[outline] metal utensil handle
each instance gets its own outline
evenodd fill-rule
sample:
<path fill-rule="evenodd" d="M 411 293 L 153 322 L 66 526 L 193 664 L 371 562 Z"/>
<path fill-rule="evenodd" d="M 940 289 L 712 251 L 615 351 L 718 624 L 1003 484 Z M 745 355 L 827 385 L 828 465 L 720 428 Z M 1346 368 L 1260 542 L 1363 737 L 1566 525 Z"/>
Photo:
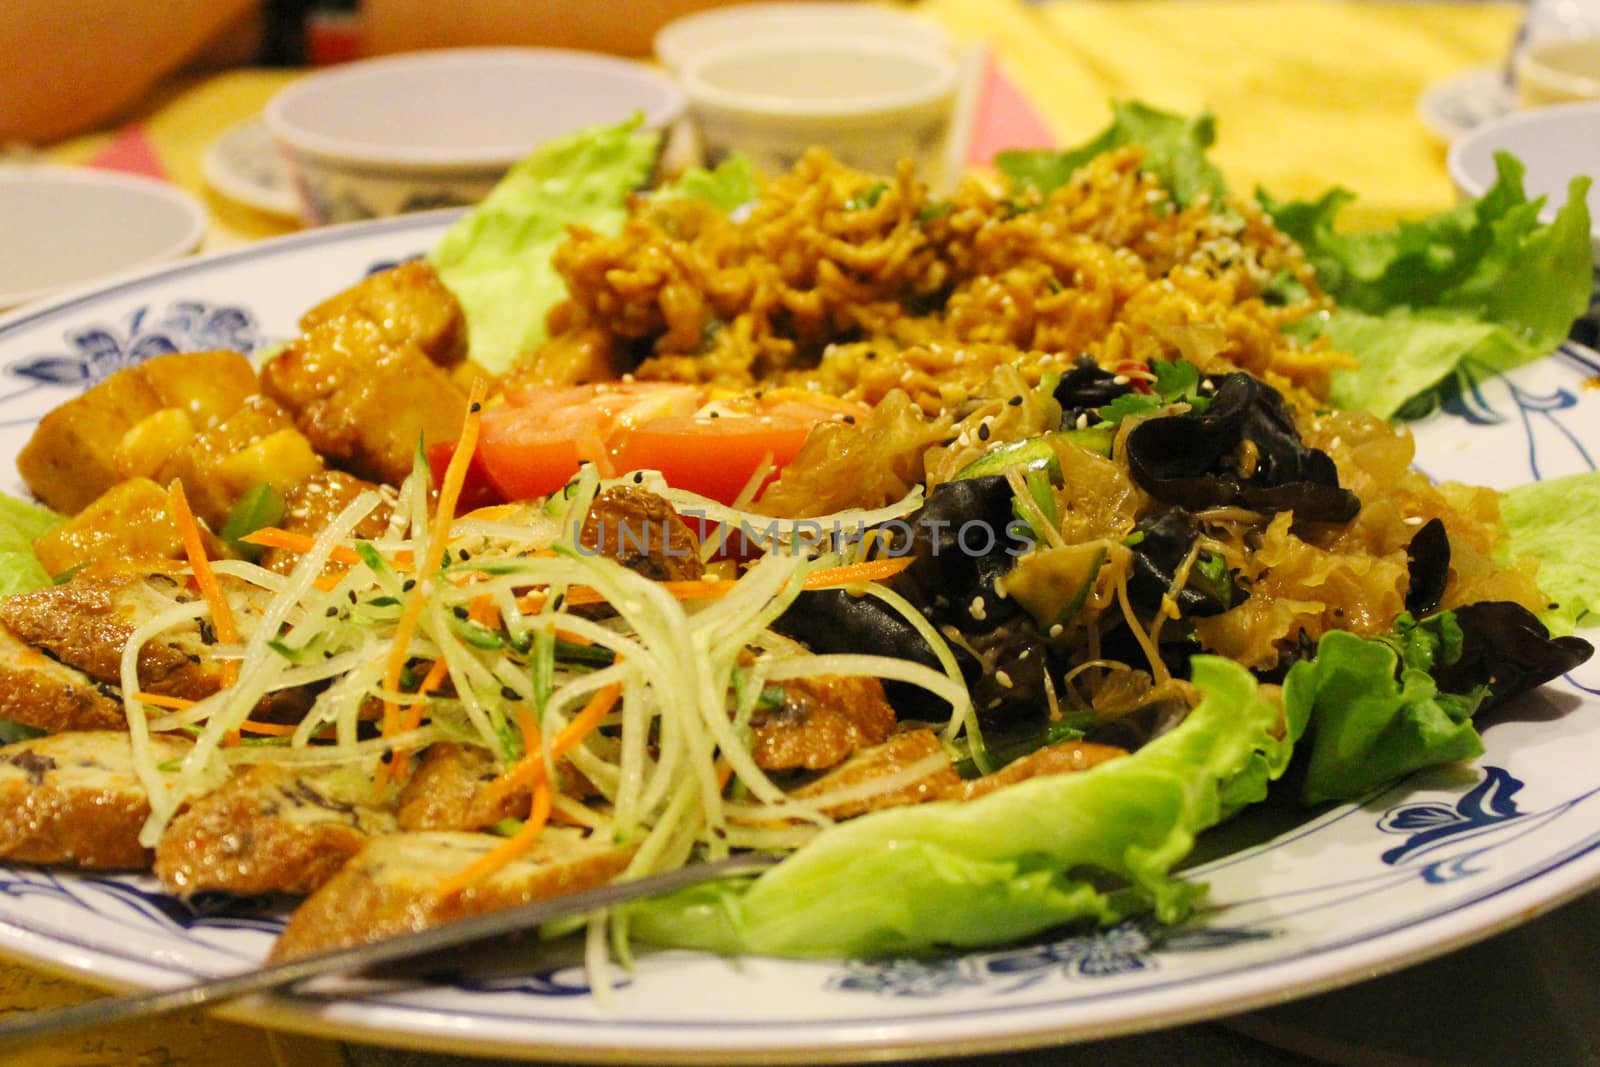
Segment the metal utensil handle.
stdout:
<path fill-rule="evenodd" d="M 283 989 L 323 975 L 354 973 L 535 928 L 547 922 L 669 892 L 709 881 L 755 873 L 774 865 L 780 856 L 752 855 L 695 865 L 457 920 L 440 926 L 348 948 L 337 949 L 238 974 L 217 977 L 173 989 L 110 997 L 0 1021 L 0 1050 L 99 1025 L 206 1007 L 249 995 Z"/>

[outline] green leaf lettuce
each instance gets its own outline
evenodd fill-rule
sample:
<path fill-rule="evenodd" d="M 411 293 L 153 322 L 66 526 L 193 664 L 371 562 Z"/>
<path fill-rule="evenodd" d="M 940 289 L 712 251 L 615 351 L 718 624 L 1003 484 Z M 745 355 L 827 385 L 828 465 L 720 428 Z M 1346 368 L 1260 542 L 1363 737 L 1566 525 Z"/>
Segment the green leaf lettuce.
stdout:
<path fill-rule="evenodd" d="M 1503 152 L 1496 157 L 1498 180 L 1483 197 L 1439 214 L 1386 229 L 1347 234 L 1338 231 L 1335 219 L 1353 195 L 1339 188 L 1314 201 L 1280 201 L 1261 190 L 1256 196 L 1278 226 L 1304 248 L 1322 286 L 1340 305 L 1330 316 L 1302 325 L 1301 337 L 1326 336 L 1332 345 L 1360 357 L 1360 368 L 1334 374 L 1332 400 L 1337 405 L 1392 417 L 1414 397 L 1438 384 L 1469 359 L 1503 370 L 1545 356 L 1564 339 L 1574 319 L 1587 309 L 1592 283 L 1590 224 L 1586 201 L 1588 178 L 1573 179 L 1566 203 L 1548 225 L 1538 221 L 1544 198 L 1529 199 L 1524 192 L 1522 164 Z"/>
<path fill-rule="evenodd" d="M 1540 617 L 1554 631 L 1563 632 L 1600 622 L 1593 613 L 1600 607 L 1600 472 L 1590 472 L 1532 483 L 1508 490 L 1501 496 L 1501 518 L 1508 536 L 1507 555 L 1511 557 L 1530 555 L 1539 558 L 1538 582 L 1541 590 L 1551 598 L 1554 606 Z"/>
<path fill-rule="evenodd" d="M 1483 752 L 1482 742 L 1470 719 L 1485 693 L 1441 693 L 1430 672 L 1436 664 L 1450 664 L 1459 656 L 1462 636 L 1449 612 L 1416 623 L 1403 616 L 1394 634 L 1384 638 L 1364 638 L 1345 631 L 1329 631 L 1319 640 L 1315 658 L 1295 664 L 1285 678 L 1283 693 L 1284 716 L 1305 768 L 1300 798 L 1307 803 L 1353 799 L 1378 786 L 1424 767 L 1476 757 Z"/>
<path fill-rule="evenodd" d="M 1220 207 L 1227 191 L 1221 174 L 1208 160 L 1205 152 L 1215 140 L 1214 118 L 1207 112 L 1191 119 L 1171 114 L 1136 101 L 1114 101 L 1112 123 L 1096 137 L 1083 145 L 1063 150 L 1021 150 L 1000 152 L 995 159 L 995 166 L 1016 185 L 1035 188 L 1046 196 L 1067 182 L 1073 172 L 1101 153 L 1130 145 L 1140 145 L 1146 150 L 1142 169 L 1157 176 L 1181 207 L 1207 194 Z"/>
<path fill-rule="evenodd" d="M 644 941 L 728 952 L 807 957 L 878 954 L 1007 942 L 1074 920 L 1109 922 L 1150 909 L 1164 922 L 1180 919 L 1204 886 L 1173 878 L 1171 871 L 1190 851 L 1196 834 L 1265 795 L 1267 781 L 1282 773 L 1290 753 L 1279 710 L 1242 666 L 1216 657 L 1196 656 L 1192 676 L 1204 698 L 1180 725 L 1132 754 L 1082 772 L 1031 779 L 968 803 L 943 802 L 886 810 L 835 825 L 774 869 L 751 881 L 706 886 L 630 907 L 630 932 Z"/>
<path fill-rule="evenodd" d="M 645 183 L 653 167 L 660 135 L 640 129 L 636 119 L 616 125 L 590 128 L 546 142 L 515 166 L 487 197 L 451 227 L 428 258 L 460 301 L 469 325 L 469 356 L 494 373 L 504 372 L 518 356 L 546 338 L 545 313 L 566 295 L 565 283 L 551 263 L 551 255 L 573 223 L 602 232 L 614 232 L 623 224 L 627 196 Z"/>
<path fill-rule="evenodd" d="M 45 507 L 0 493 L 0 597 L 44 587 L 51 584 L 51 577 L 39 562 L 33 551 L 32 543 L 63 521 L 63 516 Z"/>

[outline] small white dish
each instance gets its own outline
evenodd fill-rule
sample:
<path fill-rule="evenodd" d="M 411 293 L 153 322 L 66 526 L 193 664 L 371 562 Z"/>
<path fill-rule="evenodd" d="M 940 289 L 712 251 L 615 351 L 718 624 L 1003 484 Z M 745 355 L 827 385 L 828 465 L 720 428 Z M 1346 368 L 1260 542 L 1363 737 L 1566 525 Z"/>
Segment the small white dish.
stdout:
<path fill-rule="evenodd" d="M 677 74 L 693 56 L 763 39 L 822 33 L 860 40 L 885 40 L 919 44 L 948 51 L 953 48 L 950 37 L 939 25 L 918 16 L 880 5 L 820 0 L 816 2 L 749 3 L 711 9 L 673 20 L 656 33 L 653 44 L 655 56 L 669 70 Z"/>
<path fill-rule="evenodd" d="M 1600 99 L 1600 36 L 1577 36 L 1535 41 L 1525 46 L 1514 59 L 1517 105 L 1528 108 L 1579 101 Z"/>
<path fill-rule="evenodd" d="M 230 200 L 275 216 L 293 218 L 299 216 L 300 206 L 291 174 L 264 122 L 258 117 L 234 125 L 210 142 L 202 157 L 202 175 L 207 185 Z"/>
<path fill-rule="evenodd" d="M 44 166 L 24 165 L 0 168 L 0 276 L 0 308 L 13 307 L 120 272 L 173 259 L 194 251 L 205 235 L 208 219 L 199 202 L 178 188 L 153 178 L 117 172 Z"/>
<path fill-rule="evenodd" d="M 679 71 L 709 164 L 737 151 L 747 156 L 758 171 L 773 174 L 784 172 L 812 145 L 824 146 L 845 164 L 874 173 L 890 173 L 901 158 L 916 161 L 919 176 L 936 186 L 941 183 L 957 88 L 957 65 L 947 52 L 916 42 L 847 37 L 836 34 L 757 39 L 691 55 Z"/>
<path fill-rule="evenodd" d="M 1587 175 L 1598 179 L 1587 194 L 1592 222 L 1591 237 L 1596 264 L 1600 264 L 1600 101 L 1553 105 L 1514 113 L 1483 124 L 1453 144 L 1447 156 L 1447 166 L 1453 182 L 1463 197 L 1480 198 L 1495 181 L 1494 154 L 1503 149 L 1518 158 L 1526 168 L 1525 185 L 1528 195 L 1548 198 L 1540 216 L 1547 223 L 1565 201 L 1569 182 L 1574 176 Z"/>
<path fill-rule="evenodd" d="M 1507 83 L 1503 65 L 1481 65 L 1431 83 L 1418 99 L 1417 114 L 1421 122 L 1439 141 L 1448 144 L 1486 122 L 1502 117 L 1513 110 L 1514 103 Z"/>
<path fill-rule="evenodd" d="M 638 113 L 647 128 L 666 129 L 684 110 L 684 94 L 669 77 L 643 63 L 585 52 L 529 48 L 467 48 L 405 54 L 337 66 L 296 81 L 269 100 L 262 119 L 288 159 L 305 221 L 318 225 L 475 202 L 488 192 L 512 165 L 544 140 L 594 124 L 618 122 Z"/>

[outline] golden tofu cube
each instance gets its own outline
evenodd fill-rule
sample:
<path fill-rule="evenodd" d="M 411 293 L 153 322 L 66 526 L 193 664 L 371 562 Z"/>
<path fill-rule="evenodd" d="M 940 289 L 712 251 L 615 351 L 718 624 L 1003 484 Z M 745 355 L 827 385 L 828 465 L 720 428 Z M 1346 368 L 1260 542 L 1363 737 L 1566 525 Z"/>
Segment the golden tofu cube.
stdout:
<path fill-rule="evenodd" d="M 185 555 L 167 490 L 148 478 L 132 478 L 114 485 L 71 518 L 34 543 L 35 554 L 48 573 L 56 575 L 99 560 L 177 559 Z"/>
<path fill-rule="evenodd" d="M 162 466 L 156 476 L 163 485 L 181 479 L 193 510 L 214 529 L 220 529 L 236 499 L 259 484 L 270 483 L 282 493 L 323 468 L 321 459 L 278 403 L 259 395 L 250 398 L 241 408 L 211 428 L 197 434 Z"/>
<path fill-rule="evenodd" d="M 135 368 L 159 397 L 163 406 L 181 409 L 190 416 L 196 426 L 203 428 L 237 411 L 247 399 L 261 391 L 255 370 L 244 355 L 229 349 L 203 352 L 170 354 L 153 358 Z"/>
<path fill-rule="evenodd" d="M 160 398 L 134 367 L 118 372 L 95 387 L 47 413 L 17 457 L 17 468 L 33 493 L 53 509 L 68 513 L 79 511 L 121 480 L 116 461 L 118 447 L 129 429 L 164 406 Z"/>
<path fill-rule="evenodd" d="M 154 478 L 175 453 L 184 447 L 195 437 L 196 427 L 188 414 L 182 408 L 166 407 L 142 419 L 124 434 L 114 451 L 114 462 L 117 473 L 124 479 L 138 477 Z"/>
<path fill-rule="evenodd" d="M 378 328 L 386 345 L 415 344 L 432 361 L 446 367 L 465 358 L 467 335 L 466 322 L 458 301 L 428 263 L 414 259 L 373 275 L 318 305 L 301 317 L 300 328 L 307 333 L 332 320 L 355 318 L 366 320 Z"/>

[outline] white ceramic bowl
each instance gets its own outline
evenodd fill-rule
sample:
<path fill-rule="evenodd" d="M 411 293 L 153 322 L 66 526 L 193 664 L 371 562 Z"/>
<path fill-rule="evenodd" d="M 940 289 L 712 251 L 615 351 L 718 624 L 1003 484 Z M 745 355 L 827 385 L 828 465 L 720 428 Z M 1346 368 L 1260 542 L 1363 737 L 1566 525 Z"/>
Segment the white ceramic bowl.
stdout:
<path fill-rule="evenodd" d="M 948 51 L 953 47 L 948 35 L 939 25 L 915 15 L 876 4 L 852 2 L 745 3 L 708 10 L 677 19 L 664 26 L 654 37 L 654 52 L 661 64 L 678 73 L 693 56 L 764 39 L 821 34 L 835 35 L 862 40 L 886 40 L 919 44 Z"/>
<path fill-rule="evenodd" d="M 748 156 L 758 171 L 774 174 L 787 170 L 811 145 L 822 145 L 848 165 L 879 173 L 890 173 L 899 159 L 914 159 L 920 176 L 935 186 L 940 184 L 957 83 L 957 65 L 945 51 L 914 42 L 804 35 L 787 38 L 764 38 L 691 55 L 679 73 L 710 165 L 736 150 Z"/>
<path fill-rule="evenodd" d="M 1516 113 L 1482 124 L 1453 144 L 1447 156 L 1447 168 L 1460 194 L 1473 199 L 1482 196 L 1495 180 L 1494 154 L 1504 149 L 1518 158 L 1526 167 L 1525 185 L 1529 195 L 1548 197 L 1540 218 L 1548 222 L 1566 200 L 1568 182 L 1575 176 L 1588 175 L 1597 178 L 1587 194 L 1592 223 L 1591 236 L 1596 264 L 1600 264 L 1600 101 L 1554 105 Z"/>
<path fill-rule="evenodd" d="M 293 170 L 305 220 L 316 225 L 475 202 L 488 192 L 507 169 L 541 141 L 588 125 L 619 121 L 638 113 L 648 128 L 665 129 L 683 113 L 684 95 L 670 78 L 645 64 L 608 56 L 556 49 L 484 48 L 412 53 L 337 66 L 294 82 L 271 99 L 262 117 Z"/>
<path fill-rule="evenodd" d="M 127 270 L 176 258 L 195 250 L 205 235 L 208 219 L 200 204 L 182 190 L 152 178 L 101 170 L 39 166 L 0 167 L 0 303 L 1 310 Z"/>

